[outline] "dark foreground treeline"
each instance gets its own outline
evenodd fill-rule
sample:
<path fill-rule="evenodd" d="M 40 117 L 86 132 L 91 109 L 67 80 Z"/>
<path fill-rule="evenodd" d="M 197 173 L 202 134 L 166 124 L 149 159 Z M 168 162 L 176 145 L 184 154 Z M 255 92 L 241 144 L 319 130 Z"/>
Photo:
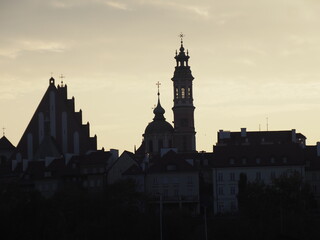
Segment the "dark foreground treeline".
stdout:
<path fill-rule="evenodd" d="M 82 189 L 72 188 L 67 188 L 60 192 L 50 199 L 43 198 L 38 192 L 25 192 L 15 185 L 1 187 L 0 198 L 0 239 L 56 239 L 76 240 L 87 239 L 134 240 L 160 240 L 159 205 L 151 202 L 148 197 L 134 191 L 134 184 L 127 180 L 107 187 L 103 193 L 95 194 L 89 193 Z M 320 220 L 315 209 L 314 201 L 308 189 L 295 179 L 280 181 L 275 187 L 271 188 L 262 184 L 248 184 L 243 178 L 239 183 L 239 202 L 241 209 L 241 214 L 235 215 L 212 217 L 212 209 L 208 206 L 207 217 L 207 231 L 208 239 L 222 240 L 253 239 L 320 239 Z M 204 216 L 193 216 L 187 209 L 173 210 L 164 208 L 163 217 L 163 240 L 201 240 L 205 238 Z"/>

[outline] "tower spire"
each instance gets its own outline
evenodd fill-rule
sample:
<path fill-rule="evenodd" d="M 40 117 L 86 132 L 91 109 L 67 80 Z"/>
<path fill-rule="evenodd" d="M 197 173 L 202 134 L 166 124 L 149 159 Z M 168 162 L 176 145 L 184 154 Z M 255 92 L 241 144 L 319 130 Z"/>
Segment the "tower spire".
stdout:
<path fill-rule="evenodd" d="M 158 102 L 157 105 L 154 109 L 153 113 L 155 114 L 154 120 L 165 120 L 164 116 L 163 116 L 165 112 L 165 111 L 162 107 L 160 103 L 160 91 L 159 89 L 161 84 L 159 81 L 156 83 L 158 90 L 157 94 L 158 98 Z"/>
<path fill-rule="evenodd" d="M 179 53 L 174 57 L 176 61 L 176 65 L 173 78 L 172 77 L 174 92 L 174 105 L 172 109 L 174 114 L 174 144 L 180 152 L 192 152 L 196 150 L 195 135 L 196 134 L 194 124 L 194 110 L 195 108 L 193 104 L 193 88 L 192 84 L 193 78 L 190 67 L 188 64 L 189 57 L 189 51 L 185 52 L 184 43 L 183 38 L 186 36 L 182 33 L 179 35 L 181 44 Z"/>

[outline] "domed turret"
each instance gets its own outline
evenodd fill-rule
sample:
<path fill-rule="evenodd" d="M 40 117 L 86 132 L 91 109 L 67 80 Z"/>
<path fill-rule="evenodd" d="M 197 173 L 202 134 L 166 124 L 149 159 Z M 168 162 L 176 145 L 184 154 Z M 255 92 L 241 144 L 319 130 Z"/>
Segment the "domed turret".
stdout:
<path fill-rule="evenodd" d="M 150 154 L 159 153 L 161 149 L 162 148 L 168 148 L 172 147 L 172 142 L 173 134 L 174 130 L 171 124 L 166 121 L 164 115 L 165 111 L 160 102 L 160 96 L 159 87 L 160 83 L 157 83 L 158 87 L 158 103 L 156 107 L 154 108 L 153 112 L 155 116 L 154 115 L 153 121 L 148 124 L 143 135 L 146 147 L 146 153 L 152 153 Z"/>

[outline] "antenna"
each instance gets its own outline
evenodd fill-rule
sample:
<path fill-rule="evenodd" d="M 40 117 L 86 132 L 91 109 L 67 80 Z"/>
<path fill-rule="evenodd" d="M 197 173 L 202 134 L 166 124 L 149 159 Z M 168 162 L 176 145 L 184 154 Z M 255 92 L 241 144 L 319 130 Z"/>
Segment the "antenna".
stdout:
<path fill-rule="evenodd" d="M 266 124 L 267 130 L 268 132 L 269 125 L 268 121 L 268 117 L 266 117 Z"/>

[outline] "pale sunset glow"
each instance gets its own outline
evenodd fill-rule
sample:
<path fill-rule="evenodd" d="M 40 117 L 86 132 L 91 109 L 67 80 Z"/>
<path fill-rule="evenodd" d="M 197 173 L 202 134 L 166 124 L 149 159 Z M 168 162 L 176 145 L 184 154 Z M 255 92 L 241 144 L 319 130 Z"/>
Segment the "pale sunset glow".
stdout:
<path fill-rule="evenodd" d="M 213 0 L 192 1 L 188 0 L 63 0 L 23 0 L 19 1 L 1 0 L 0 5 L 0 105 L 1 112 L 0 127 L 5 129 L 5 136 L 16 146 L 36 109 L 49 84 L 49 78 L 53 76 L 57 85 L 62 81 L 68 86 L 68 98 L 75 97 L 76 111 L 83 109 L 83 123 L 90 122 L 90 136 L 97 135 L 98 147 L 132 151 L 141 144 L 142 136 L 147 125 L 153 119 L 153 109 L 157 102 L 157 82 L 160 81 L 161 105 L 166 111 L 164 115 L 167 121 L 173 123 L 172 109 L 174 93 L 172 79 L 175 65 L 175 52 L 180 46 L 179 33 L 184 32 L 184 47 L 189 50 L 191 71 L 194 77 L 193 92 L 195 110 L 196 150 L 212 151 L 219 129 L 235 131 L 246 128 L 250 131 L 267 130 L 284 130 L 295 129 L 306 136 L 308 146 L 320 141 L 320 129 L 318 125 L 320 118 L 320 1 L 312 0 L 229 0 L 225 1 Z"/>

